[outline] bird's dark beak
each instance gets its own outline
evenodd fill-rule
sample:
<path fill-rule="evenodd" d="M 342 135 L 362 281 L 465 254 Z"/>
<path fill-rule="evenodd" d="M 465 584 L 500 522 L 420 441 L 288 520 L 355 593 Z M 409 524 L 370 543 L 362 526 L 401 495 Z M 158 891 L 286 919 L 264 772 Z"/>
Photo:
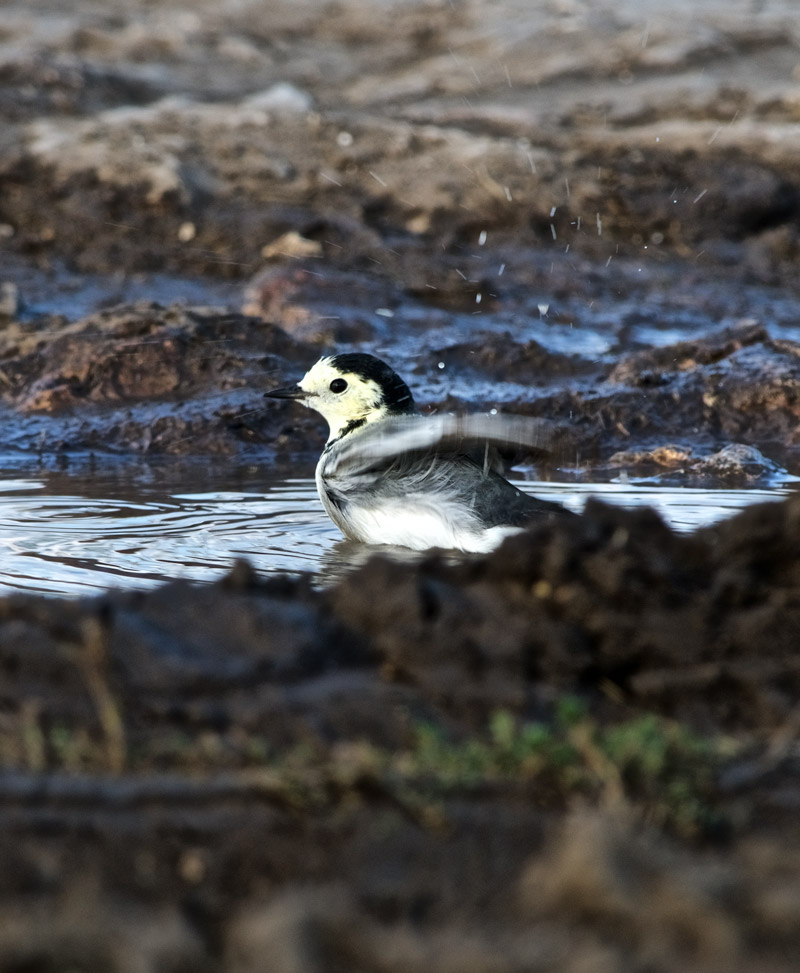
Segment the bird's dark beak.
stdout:
<path fill-rule="evenodd" d="M 274 389 L 264 393 L 264 397 L 268 397 L 286 399 L 302 399 L 306 394 L 302 388 L 298 385 L 293 385 Z"/>

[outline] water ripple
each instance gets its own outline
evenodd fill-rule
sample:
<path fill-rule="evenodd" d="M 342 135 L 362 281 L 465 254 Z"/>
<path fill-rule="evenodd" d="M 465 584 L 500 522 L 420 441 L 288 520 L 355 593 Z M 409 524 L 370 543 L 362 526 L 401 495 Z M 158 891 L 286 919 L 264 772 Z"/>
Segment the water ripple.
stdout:
<path fill-rule="evenodd" d="M 226 572 L 237 558 L 247 558 L 262 573 L 311 571 L 329 577 L 349 559 L 341 554 L 340 534 L 324 514 L 311 479 L 285 480 L 266 485 L 262 492 L 222 489 L 205 492 L 179 492 L 155 485 L 131 484 L 128 497 L 118 484 L 104 497 L 102 481 L 88 490 L 84 479 L 74 478 L 75 493 L 53 493 L 73 483 L 62 475 L 55 484 L 46 479 L 0 479 L 0 591 L 32 591 L 53 594 L 93 594 L 111 587 L 143 588 L 168 579 L 214 580 Z M 525 482 L 522 488 L 580 510 L 589 495 L 629 506 L 651 505 L 676 529 L 687 530 L 713 522 L 753 502 L 780 499 L 788 490 L 694 490 L 623 484 L 562 484 Z"/>

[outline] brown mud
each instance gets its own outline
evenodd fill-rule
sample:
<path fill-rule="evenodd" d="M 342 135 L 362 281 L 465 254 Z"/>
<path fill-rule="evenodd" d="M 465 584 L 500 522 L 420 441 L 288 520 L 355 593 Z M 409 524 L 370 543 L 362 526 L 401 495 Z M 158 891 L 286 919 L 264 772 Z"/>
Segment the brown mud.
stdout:
<path fill-rule="evenodd" d="M 800 505 L 792 500 L 753 508 L 727 523 L 689 537 L 674 535 L 653 516 L 593 504 L 580 519 L 515 538 L 490 557 L 451 567 L 433 557 L 415 567 L 379 558 L 324 593 L 290 580 L 258 581 L 244 564 L 210 589 L 176 583 L 149 593 L 115 593 L 82 603 L 19 597 L 3 601 L 0 646 L 5 701 L 1 743 L 6 771 L 0 778 L 3 861 L 0 952 L 5 968 L 132 969 L 131 953 L 148 969 L 317 969 L 412 970 L 424 962 L 433 969 L 789 969 L 798 943 L 800 766 L 793 741 L 797 731 Z"/>
<path fill-rule="evenodd" d="M 562 475 L 668 474 L 678 483 L 754 482 L 781 468 L 800 475 L 800 336 L 796 263 L 800 250 L 800 30 L 792 0 L 737 3 L 442 0 L 170 4 L 12 2 L 4 3 L 0 41 L 0 448 L 50 462 L 89 452 L 247 457 L 307 473 L 323 439 L 317 418 L 261 394 L 301 374 L 322 351 L 356 348 L 382 354 L 406 376 L 424 408 L 496 409 L 547 418 L 570 432 Z M 274 971 L 793 970 L 800 945 L 799 699 L 800 507 L 795 500 L 750 509 L 718 527 L 677 537 L 653 515 L 591 505 L 582 518 L 512 539 L 488 559 L 404 564 L 378 559 L 322 592 L 305 579 L 257 580 L 244 564 L 214 587 L 178 585 L 75 602 L 19 596 L 0 600 L 0 971 Z"/>

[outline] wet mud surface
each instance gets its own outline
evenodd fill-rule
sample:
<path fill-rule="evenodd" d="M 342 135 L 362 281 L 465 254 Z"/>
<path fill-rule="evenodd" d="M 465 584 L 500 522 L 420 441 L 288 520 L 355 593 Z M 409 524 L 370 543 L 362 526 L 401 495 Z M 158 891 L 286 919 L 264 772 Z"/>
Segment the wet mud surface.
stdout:
<path fill-rule="evenodd" d="M 3 858 L 3 959 L 10 970 L 15 956 L 47 969 L 52 956 L 85 968 L 127 969 L 129 950 L 144 950 L 148 968 L 260 969 L 267 955 L 275 969 L 467 969 L 655 968 L 788 969 L 797 941 L 800 769 L 793 742 L 797 719 L 800 504 L 794 500 L 752 508 L 727 523 L 689 536 L 672 535 L 653 515 L 592 504 L 582 518 L 515 538 L 489 557 L 450 567 L 434 557 L 415 567 L 380 558 L 322 593 L 301 580 L 259 581 L 243 563 L 210 589 L 177 583 L 148 593 L 114 593 L 83 604 L 18 596 L 1 602 L 0 646 L 5 698 L 1 742 L 6 770 L 0 779 Z"/>
<path fill-rule="evenodd" d="M 3 251 L 3 401 L 15 411 L 0 446 L 85 450 L 237 453 L 252 445 L 268 453 L 288 421 L 295 452 L 311 457 L 319 444 L 312 421 L 272 409 L 242 426 L 235 415 L 256 409 L 273 375 L 299 374 L 322 352 L 354 346 L 384 354 L 414 382 L 420 400 L 436 407 L 499 408 L 571 422 L 582 449 L 570 465 L 605 467 L 609 456 L 676 445 L 702 456 L 739 440 L 798 472 L 796 267 L 800 190 L 796 170 L 797 58 L 791 7 L 775 2 L 758 11 L 711 5 L 704 16 L 681 27 L 665 12 L 625 4 L 585 5 L 385 3 L 367 25 L 360 4 L 278 4 L 265 11 L 222 4 L 188 10 L 87 6 L 72 15 L 44 4 L 11 9 L 3 46 L 0 229 Z M 144 295 L 164 307 L 129 306 Z"/>
<path fill-rule="evenodd" d="M 794 3 L 487 2 L 60 4 L 29 0 L 4 4 L 0 58 L 0 448 L 54 465 L 88 453 L 237 457 L 308 475 L 324 437 L 317 418 L 261 394 L 302 374 L 322 352 L 360 349 L 389 359 L 426 409 L 493 409 L 550 419 L 567 434 L 548 476 L 653 476 L 684 486 L 767 483 L 777 471 L 800 475 L 800 328 L 798 324 L 800 41 Z M 653 515 L 591 505 L 581 519 L 510 540 L 491 557 L 458 564 L 375 561 L 322 592 L 301 579 L 259 580 L 242 564 L 214 587 L 180 585 L 77 602 L 19 596 L 0 600 L 0 845 L 0 970 L 227 970 L 358 970 L 792 969 L 797 956 L 800 885 L 797 634 L 800 599 L 800 508 L 794 499 L 753 509 L 691 536 L 675 536 Z"/>

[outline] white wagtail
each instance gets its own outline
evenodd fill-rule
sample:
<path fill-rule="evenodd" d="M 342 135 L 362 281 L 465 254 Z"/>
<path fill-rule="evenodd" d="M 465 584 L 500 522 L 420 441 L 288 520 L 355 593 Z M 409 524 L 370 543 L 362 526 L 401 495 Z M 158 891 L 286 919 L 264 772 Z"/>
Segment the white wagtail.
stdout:
<path fill-rule="evenodd" d="M 509 483 L 495 468 L 496 447 L 524 446 L 542 453 L 553 432 L 542 420 L 519 417 L 438 415 L 426 418 L 418 414 L 409 387 L 387 364 L 369 354 L 340 354 L 320 359 L 295 386 L 271 390 L 265 396 L 293 399 L 320 413 L 327 421 L 331 433 L 315 470 L 318 493 L 327 512 L 346 537 L 370 544 L 397 545 L 418 550 L 435 547 L 473 552 L 490 551 L 505 537 L 539 521 L 570 514 L 558 504 L 530 496 Z"/>

